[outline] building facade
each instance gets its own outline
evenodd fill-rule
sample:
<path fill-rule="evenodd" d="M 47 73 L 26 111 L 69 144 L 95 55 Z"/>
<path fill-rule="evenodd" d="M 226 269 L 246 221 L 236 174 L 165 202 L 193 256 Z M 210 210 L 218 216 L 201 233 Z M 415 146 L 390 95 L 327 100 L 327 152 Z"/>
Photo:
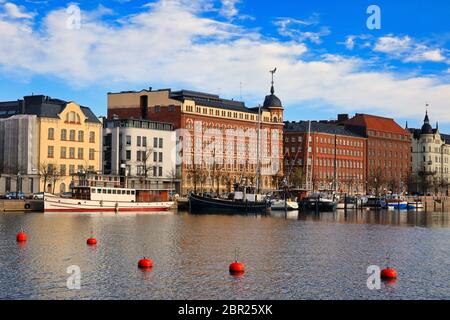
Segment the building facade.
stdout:
<path fill-rule="evenodd" d="M 450 135 L 440 134 L 437 123 L 435 130 L 431 127 L 427 111 L 426 113 L 423 125 L 420 129 L 408 128 L 411 134 L 412 144 L 412 172 L 410 184 L 410 191 L 427 194 L 440 194 L 449 195 L 449 187 L 450 175 L 449 171 L 450 151 Z"/>
<path fill-rule="evenodd" d="M 143 188 L 157 191 L 166 190 L 174 190 L 178 184 L 178 175 L 176 171 L 176 134 L 173 130 L 172 124 L 136 119 L 114 119 L 103 121 L 103 170 L 104 174 L 119 176 L 124 180 L 122 185 L 132 188 Z"/>
<path fill-rule="evenodd" d="M 216 95 L 185 90 L 175 91 L 168 89 L 155 91 L 151 89 L 138 92 L 108 93 L 108 119 L 116 118 L 126 118 L 143 119 L 171 123 L 177 132 L 177 167 L 181 180 L 181 193 L 185 195 L 192 191 L 214 191 L 220 193 L 231 191 L 233 184 L 238 183 L 254 186 L 262 192 L 276 189 L 282 176 L 283 155 L 282 151 L 283 107 L 279 98 L 275 96 L 272 84 L 271 93 L 265 99 L 263 106 L 249 109 L 243 102 L 224 99 Z"/>
<path fill-rule="evenodd" d="M 367 157 L 366 161 L 367 193 L 386 193 L 388 192 L 399 193 L 407 190 L 408 183 L 411 176 L 411 139 L 410 132 L 399 125 L 392 119 L 388 118 L 364 114 L 357 114 L 349 120 L 346 115 L 340 119 L 339 124 L 344 125 L 346 129 L 363 135 L 367 137 Z"/>
<path fill-rule="evenodd" d="M 36 115 L 15 115 L 8 118 L 0 119 L 0 194 L 22 191 L 27 194 L 31 194 L 39 191 L 38 158 L 38 123 Z"/>
<path fill-rule="evenodd" d="M 102 125 L 89 108 L 81 106 L 73 102 L 69 102 L 40 95 L 27 96 L 22 100 L 0 103 L 0 110 L 5 118 L 9 118 L 10 114 L 32 115 L 36 117 L 35 140 L 31 139 L 30 143 L 35 144 L 32 157 L 38 157 L 31 170 L 36 170 L 40 177 L 39 190 L 54 193 L 60 193 L 69 191 L 76 174 L 88 172 L 97 172 L 101 170 L 102 156 L 101 150 L 102 140 Z"/>
<path fill-rule="evenodd" d="M 358 194 L 365 192 L 366 170 L 366 136 L 348 130 L 343 126 L 331 123 L 312 121 L 301 121 L 299 122 L 285 122 L 284 133 L 285 174 L 291 187 L 315 191 L 335 191 L 343 193 Z"/>

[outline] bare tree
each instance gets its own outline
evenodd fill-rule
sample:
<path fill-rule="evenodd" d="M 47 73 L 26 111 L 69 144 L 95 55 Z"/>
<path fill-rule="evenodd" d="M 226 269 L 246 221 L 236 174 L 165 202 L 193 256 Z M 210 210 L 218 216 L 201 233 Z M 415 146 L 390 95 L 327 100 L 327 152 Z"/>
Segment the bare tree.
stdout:
<path fill-rule="evenodd" d="M 168 176 L 171 180 L 172 186 L 172 190 L 175 190 L 176 188 L 176 182 L 179 181 L 179 177 L 178 172 L 176 169 L 170 169 L 167 174 Z"/>
<path fill-rule="evenodd" d="M 375 188 L 375 194 L 378 195 L 379 195 L 381 187 L 382 187 L 385 182 L 385 177 L 384 170 L 380 167 L 378 166 L 369 177 L 369 184 L 374 190 Z"/>
<path fill-rule="evenodd" d="M 39 174 L 44 183 L 44 192 L 46 192 L 47 184 L 48 181 L 51 181 L 54 169 L 53 170 L 53 165 L 44 161 L 39 164 Z"/>
<path fill-rule="evenodd" d="M 61 180 L 63 179 L 63 177 L 59 171 L 55 170 L 54 169 L 51 175 L 50 180 L 52 184 L 52 193 L 55 194 L 56 183 Z"/>
<path fill-rule="evenodd" d="M 142 166 L 143 174 L 146 180 L 148 179 L 149 174 L 148 174 L 150 170 L 153 170 L 154 165 L 154 161 L 151 160 L 152 157 L 154 152 L 154 149 L 150 147 L 146 147 L 145 151 L 141 151 L 141 160 L 137 162 Z"/>

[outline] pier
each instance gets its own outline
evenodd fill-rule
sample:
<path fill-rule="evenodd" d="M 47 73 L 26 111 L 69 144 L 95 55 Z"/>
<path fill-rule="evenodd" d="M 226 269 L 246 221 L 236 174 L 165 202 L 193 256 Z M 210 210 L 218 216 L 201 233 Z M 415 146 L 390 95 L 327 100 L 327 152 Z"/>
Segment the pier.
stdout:
<path fill-rule="evenodd" d="M 27 199 L 23 200 L 10 200 L 0 199 L 0 212 L 43 212 L 44 208 L 44 205 L 43 200 L 31 200 Z"/>

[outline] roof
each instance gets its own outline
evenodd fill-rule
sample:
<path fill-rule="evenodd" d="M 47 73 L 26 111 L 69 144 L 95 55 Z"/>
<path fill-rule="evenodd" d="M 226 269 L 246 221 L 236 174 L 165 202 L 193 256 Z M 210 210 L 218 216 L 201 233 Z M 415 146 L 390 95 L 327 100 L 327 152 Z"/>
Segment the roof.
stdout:
<path fill-rule="evenodd" d="M 423 134 L 421 129 L 413 128 L 408 128 L 408 131 L 412 134 L 414 139 L 420 139 L 421 135 Z M 450 135 L 448 134 L 439 133 L 441 137 L 445 142 L 446 144 L 450 144 Z M 432 133 L 435 134 L 439 131 L 437 129 L 433 129 Z"/>
<path fill-rule="evenodd" d="M 375 130 L 392 133 L 403 134 L 408 134 L 408 131 L 395 122 L 392 118 L 387 118 L 378 116 L 363 114 L 357 114 L 352 118 L 341 123 L 346 125 L 359 126 L 365 127 L 369 130 Z"/>
<path fill-rule="evenodd" d="M 209 107 L 213 107 L 235 111 L 246 112 L 255 112 L 253 108 L 247 108 L 244 102 L 226 99 L 221 98 L 217 95 L 187 90 L 182 90 L 180 91 L 176 91 L 170 92 L 169 96 L 171 99 L 178 100 L 182 102 L 186 100 L 190 100 L 194 101 L 198 105 Z"/>
<path fill-rule="evenodd" d="M 59 118 L 59 115 L 64 109 L 69 102 L 63 100 L 57 99 L 42 95 L 35 95 L 33 96 L 25 96 L 23 100 L 4 102 L 0 102 L 0 118 L 9 117 L 14 114 L 22 114 L 35 115 L 39 117 L 52 118 Z M 83 106 L 79 106 L 86 117 L 86 121 L 92 123 L 101 123 L 99 119 L 95 115 L 90 108 Z"/>
<path fill-rule="evenodd" d="M 298 122 L 285 122 L 284 128 L 284 132 L 308 132 L 309 128 L 309 123 L 311 123 L 311 132 L 323 133 L 335 135 L 348 136 L 352 137 L 365 138 L 365 136 L 349 130 L 344 127 L 344 126 L 336 124 L 319 122 L 315 121 L 300 121 Z"/>

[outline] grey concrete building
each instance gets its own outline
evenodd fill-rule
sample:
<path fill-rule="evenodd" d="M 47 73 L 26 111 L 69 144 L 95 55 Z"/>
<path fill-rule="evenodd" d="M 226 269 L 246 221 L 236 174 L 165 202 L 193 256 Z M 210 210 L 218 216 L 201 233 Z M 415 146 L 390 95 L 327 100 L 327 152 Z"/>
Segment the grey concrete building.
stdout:
<path fill-rule="evenodd" d="M 28 195 L 32 193 L 39 192 L 39 187 L 40 183 L 38 171 L 38 127 L 36 115 L 15 115 L 5 119 L 0 119 L 0 194 L 21 191 Z"/>

